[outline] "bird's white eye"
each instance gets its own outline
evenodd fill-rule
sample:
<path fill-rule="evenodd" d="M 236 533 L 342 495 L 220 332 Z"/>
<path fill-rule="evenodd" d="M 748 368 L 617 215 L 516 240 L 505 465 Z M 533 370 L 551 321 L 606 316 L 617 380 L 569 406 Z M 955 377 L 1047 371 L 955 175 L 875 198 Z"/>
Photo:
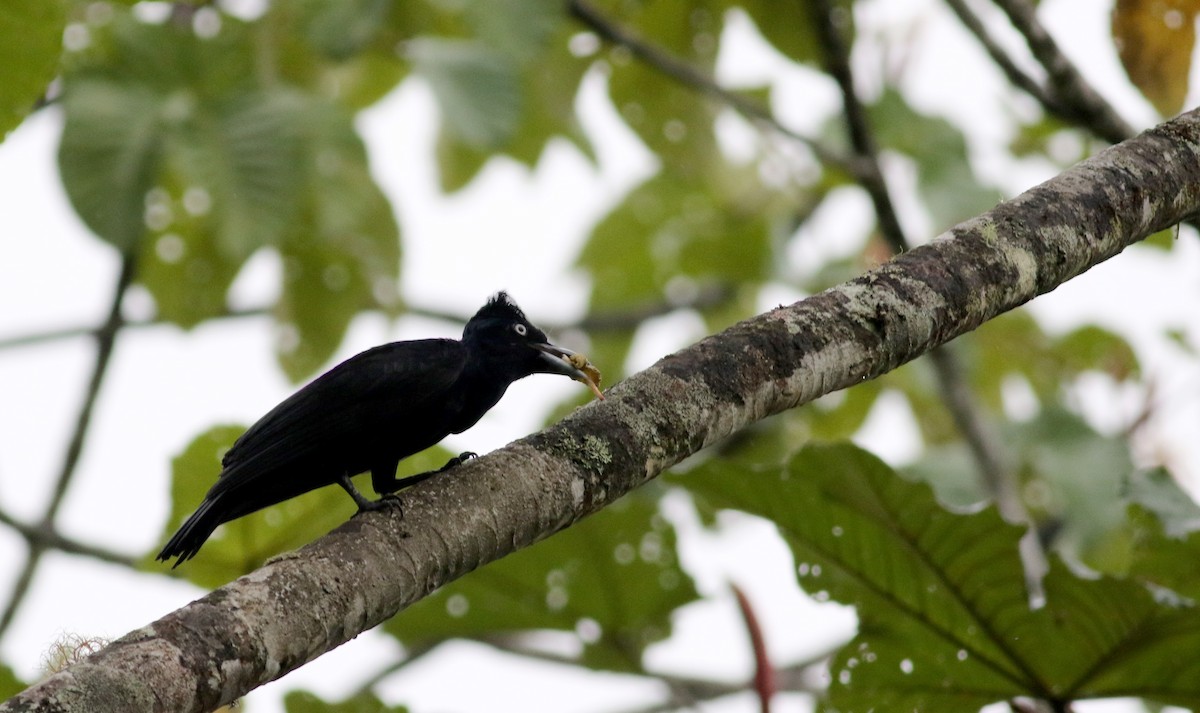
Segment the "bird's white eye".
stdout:
<path fill-rule="evenodd" d="M 528 331 L 526 325 L 518 323 L 514 324 L 513 328 L 516 333 L 521 336 L 526 336 Z"/>

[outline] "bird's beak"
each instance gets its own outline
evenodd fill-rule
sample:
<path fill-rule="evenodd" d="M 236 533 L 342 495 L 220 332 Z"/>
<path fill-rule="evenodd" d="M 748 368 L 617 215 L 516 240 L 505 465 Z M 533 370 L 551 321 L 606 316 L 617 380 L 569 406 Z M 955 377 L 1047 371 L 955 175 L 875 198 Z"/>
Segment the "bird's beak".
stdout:
<path fill-rule="evenodd" d="M 547 343 L 536 343 L 531 345 L 540 352 L 539 359 L 543 362 L 547 372 L 564 375 L 587 385 L 598 399 L 606 400 L 599 387 L 600 373 L 590 362 L 586 357 L 571 350 Z"/>

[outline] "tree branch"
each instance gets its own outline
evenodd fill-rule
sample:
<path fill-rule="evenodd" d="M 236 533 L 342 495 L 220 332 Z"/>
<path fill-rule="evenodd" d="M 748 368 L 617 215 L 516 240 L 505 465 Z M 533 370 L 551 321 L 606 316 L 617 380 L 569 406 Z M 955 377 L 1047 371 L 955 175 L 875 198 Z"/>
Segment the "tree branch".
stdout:
<path fill-rule="evenodd" d="M 77 467 L 94 408 L 105 376 L 118 332 L 123 325 L 121 306 L 124 293 L 132 281 L 135 271 L 135 259 L 130 255 L 122 256 L 121 268 L 114 290 L 105 324 L 95 332 L 96 350 L 92 372 L 52 494 L 38 529 L 54 533 L 54 521 Z M 29 546 L 24 566 L 18 575 L 4 612 L 0 616 L 0 639 L 6 632 L 29 589 L 33 575 L 50 541 L 44 538 L 27 539 Z"/>
<path fill-rule="evenodd" d="M 945 0 L 949 6 L 969 32 L 974 35 L 1011 84 L 1024 91 L 1041 104 L 1047 113 L 1064 119 L 1075 116 L 1073 110 L 1058 100 L 1055 95 L 1035 79 L 1020 69 L 1009 55 L 992 37 L 983 21 L 970 8 L 965 0 Z"/>
<path fill-rule="evenodd" d="M 0 523 L 12 529 L 27 541 L 29 548 L 54 549 L 67 553 L 87 556 L 112 564 L 116 564 L 131 568 L 137 567 L 134 559 L 107 549 L 93 546 L 61 535 L 55 528 L 48 528 L 43 525 L 31 525 L 21 522 L 5 511 L 0 510 Z"/>
<path fill-rule="evenodd" d="M 859 277 L 800 302 L 751 318 L 668 357 L 611 388 L 607 401 L 591 403 L 555 425 L 416 487 L 406 498 L 403 514 L 395 507 L 358 516 L 323 537 L 118 640 L 90 658 L 52 676 L 0 706 L 0 713 L 39 711 L 205 711 L 230 702 L 304 664 L 383 621 L 448 582 L 517 549 L 536 542 L 602 508 L 679 461 L 758 420 L 882 374 L 1063 283 L 1141 239 L 1200 211 L 1200 112 L 1191 112 L 1095 157 Z"/>
<path fill-rule="evenodd" d="M 1026 0 L 994 0 L 995 4 L 1004 11 L 1015 28 L 1025 39 L 1033 55 L 1046 71 L 1055 97 L 1070 110 L 1066 115 L 1059 115 L 1068 120 L 1081 124 L 1106 141 L 1116 144 L 1134 135 L 1135 131 L 1089 83 L 1062 52 L 1053 38 L 1038 19 L 1036 6 Z"/>

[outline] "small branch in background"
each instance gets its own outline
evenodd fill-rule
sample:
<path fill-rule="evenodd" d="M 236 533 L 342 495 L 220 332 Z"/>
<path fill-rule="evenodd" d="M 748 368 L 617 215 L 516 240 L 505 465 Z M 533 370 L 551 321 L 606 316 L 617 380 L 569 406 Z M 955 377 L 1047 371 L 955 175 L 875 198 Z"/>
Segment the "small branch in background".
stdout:
<path fill-rule="evenodd" d="M 991 58 L 1005 75 L 1009 82 L 1038 101 L 1049 114 L 1064 118 L 1073 116 L 1074 111 L 1060 102 L 1057 97 L 1035 79 L 1020 69 L 1009 55 L 991 36 L 982 20 L 970 8 L 965 0 L 945 0 L 949 6 L 969 32 L 973 34 Z"/>
<path fill-rule="evenodd" d="M 76 471 L 100 389 L 107 371 L 117 335 L 124 323 L 121 313 L 121 303 L 127 288 L 132 282 L 135 271 L 135 260 L 131 255 L 123 256 L 121 268 L 110 304 L 109 313 L 102 327 L 95 331 L 96 351 L 92 372 L 52 494 L 38 529 L 48 532 L 54 532 L 54 521 Z M 26 561 L 16 580 L 5 609 L 0 616 L 0 639 L 5 634 L 28 591 L 34 574 L 42 556 L 49 546 L 46 540 L 34 539 L 29 541 Z"/>
<path fill-rule="evenodd" d="M 1081 123 L 1098 136 L 1112 144 L 1120 143 L 1137 133 L 1088 82 L 1069 59 L 1065 56 L 1038 18 L 1036 6 L 1026 0 L 994 0 L 995 4 L 1004 11 L 1015 28 L 1025 39 L 1033 55 L 1046 71 L 1057 100 L 1069 108 L 1069 114 L 1063 117 L 1073 122 Z"/>
<path fill-rule="evenodd" d="M 730 584 L 735 596 L 749 636 L 755 661 L 755 674 L 753 678 L 753 687 L 759 699 L 761 713 L 770 713 L 772 699 L 777 690 L 775 671 L 768 654 L 764 635 L 756 614 L 748 598 L 740 587 L 735 584 Z"/>
<path fill-rule="evenodd" d="M 26 540 L 31 548 L 37 547 L 58 550 L 66 553 L 82 555 L 112 564 L 116 564 L 135 569 L 136 563 L 134 559 L 107 549 L 86 544 L 62 535 L 54 529 L 43 526 L 36 526 L 21 522 L 5 511 L 0 510 L 0 523 L 10 528 Z"/>
<path fill-rule="evenodd" d="M 809 3 L 812 10 L 810 18 L 824 52 L 826 69 L 841 89 L 848 132 L 860 171 L 856 178 L 872 200 L 883 238 L 895 255 L 908 250 L 910 246 L 901 227 L 878 160 L 879 148 L 870 128 L 866 110 L 858 99 L 853 84 L 853 76 L 849 61 L 849 49 L 842 37 L 837 18 L 847 11 L 835 8 L 824 0 Z"/>
<path fill-rule="evenodd" d="M 854 161 L 835 154 L 820 143 L 782 125 L 768 110 L 752 99 L 722 87 L 711 77 L 662 49 L 650 44 L 606 17 L 584 0 L 569 0 L 568 6 L 571 14 L 606 42 L 627 49 L 633 57 L 684 86 L 721 101 L 756 126 L 782 135 L 807 147 L 817 159 L 824 163 L 835 166 L 853 176 L 858 176 L 859 167 Z"/>
<path fill-rule="evenodd" d="M 351 698 L 370 692 L 375 687 L 393 675 L 422 659 L 437 648 L 442 642 L 416 647 L 406 647 L 406 656 L 394 662 L 377 672 L 362 683 L 350 697 Z"/>
<path fill-rule="evenodd" d="M 967 443 L 983 482 L 1003 515 L 1026 529 L 1020 546 L 1031 601 L 1039 601 L 1042 595 L 1041 579 L 1047 569 L 1047 560 L 1033 523 L 1017 492 L 1014 475 L 991 425 L 974 398 L 952 344 L 932 349 L 929 355 L 942 392 L 942 399 Z M 810 0 L 811 21 L 823 50 L 827 70 L 841 89 L 849 136 L 859 163 L 865 168 L 860 182 L 871 198 L 885 242 L 898 254 L 908 249 L 910 244 L 900 223 L 878 160 L 878 145 L 871 130 L 867 114 L 856 94 L 849 58 L 850 53 L 837 22 L 839 10 L 827 0 Z"/>

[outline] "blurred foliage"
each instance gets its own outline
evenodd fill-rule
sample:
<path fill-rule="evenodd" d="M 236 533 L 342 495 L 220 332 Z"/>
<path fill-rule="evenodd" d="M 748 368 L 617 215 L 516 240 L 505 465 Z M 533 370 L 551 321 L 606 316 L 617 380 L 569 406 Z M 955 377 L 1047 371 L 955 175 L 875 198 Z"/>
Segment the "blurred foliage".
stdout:
<path fill-rule="evenodd" d="M 12 669 L 0 662 L 0 701 L 15 695 L 26 688 L 26 684 L 16 677 Z"/>
<path fill-rule="evenodd" d="M 0 67 L 5 67 L 5 81 L 0 84 L 0 139 L 17 126 L 44 96 L 49 82 L 55 75 L 58 66 L 66 20 L 66 0 L 7 0 L 0 7 Z"/>
<path fill-rule="evenodd" d="M 649 54 L 713 77 L 732 22 L 747 19 L 771 51 L 809 74 L 824 65 L 805 7 L 764 0 L 596 0 L 588 5 L 609 27 L 588 27 L 564 0 L 304 0 L 268 2 L 258 15 L 234 16 L 220 3 L 7 0 L 0 9 L 0 135 L 18 124 L 43 96 L 58 100 L 65 121 L 57 160 L 66 194 L 82 222 L 107 244 L 138 259 L 138 276 L 162 319 L 187 329 L 227 313 L 229 288 L 250 257 L 268 251 L 281 263 L 281 285 L 272 305 L 280 367 L 295 382 L 311 377 L 334 355 L 351 320 L 366 309 L 400 314 L 401 222 L 373 175 L 356 119 L 408 79 L 426 85 L 441 117 L 431 154 L 444 192 L 462 191 L 495 158 L 535 170 L 548 145 L 559 142 L 602 165 L 577 111 L 584 80 L 602 86 L 620 120 L 653 159 L 653 173 L 614 202 L 584 238 L 574 267 L 591 282 L 590 315 L 638 314 L 655 304 L 686 310 L 710 333 L 776 304 L 779 295 L 815 294 L 887 258 L 872 219 L 835 250 L 813 249 L 813 223 L 851 184 L 845 166 L 819 160 L 847 152 L 845 117 L 830 110 L 808 117 L 824 154 L 752 121 L 638 56 Z M 1090 324 L 1050 334 L 1026 311 L 993 320 L 954 345 L 982 418 L 995 426 L 1026 505 L 1055 563 L 1044 581 L 1046 607 L 1031 610 L 1016 549 L 1017 530 L 981 504 L 989 498 L 931 367 L 924 360 L 750 427 L 688 463 L 671 487 L 691 490 L 702 522 L 716 524 L 719 508 L 737 508 L 774 521 L 796 557 L 800 586 L 814 596 L 856 605 L 862 627 L 834 659 L 828 709 L 965 710 L 1016 695 L 1066 699 L 1131 695 L 1188 706 L 1198 703 L 1194 666 L 1174 652 L 1199 645 L 1195 600 L 1199 511 L 1166 469 L 1140 466 L 1123 434 L 1106 434 L 1091 425 L 1073 398 L 1085 376 L 1116 386 L 1146 388 L 1137 354 L 1123 336 Z M 580 524 L 449 585 L 383 626 L 411 652 L 459 637 L 533 651 L 548 638 L 584 668 L 647 674 L 645 647 L 670 635 L 674 613 L 700 597 L 677 557 L 675 528 L 658 511 L 662 488 L 644 489 Z M 938 232 L 1003 198 L 976 172 L 963 128 L 910 102 L 903 68 L 882 72 L 866 101 L 878 145 L 913 178 L 892 188 Z M 325 488 L 222 526 L 197 558 L 172 572 L 203 588 L 221 585 L 284 550 L 303 545 L 352 516 L 353 504 L 338 488 Z M 1119 0 L 1112 32 L 1131 80 L 1161 112 L 1175 113 L 1187 89 L 1195 2 Z M 217 426 L 197 437 L 174 461 L 167 537 L 200 502 L 241 427 Z M 1010 144 L 1012 159 L 1065 166 L 1094 152 L 1096 140 L 1056 116 L 1018 118 Z M 907 410 L 921 443 L 903 477 L 849 445 L 811 445 L 855 438 L 883 411 Z M 612 384 L 658 323 L 640 318 L 577 335 Z M 284 701 L 289 713 L 398 711 L 367 691 L 336 704 L 296 691 Z M 403 462 L 405 473 L 439 468 L 451 454 L 436 447 Z M 769 115 L 778 99 L 769 85 L 741 92 Z M 838 0 L 841 29 L 855 40 L 854 2 Z M 1172 251 L 1177 232 L 1161 231 L 1147 244 Z M 0 698 L 21 685 L 0 665 Z M 603 40 L 615 32 L 645 44 L 633 49 Z M 1182 330 L 1171 337 L 1194 357 L 1196 349 Z M 154 549 L 138 565 L 162 573 Z M 693 308 L 698 294 L 724 295 Z"/>
<path fill-rule="evenodd" d="M 657 512 L 657 502 L 641 493 L 631 495 L 575 526 L 445 586 L 384 624 L 384 630 L 408 646 L 429 646 L 450 637 L 489 639 L 548 630 L 569 632 L 582 648 L 577 662 L 590 668 L 635 672 L 641 670 L 641 657 L 646 646 L 669 635 L 671 613 L 698 598 L 689 576 L 678 566 L 675 531 Z"/>
<path fill-rule="evenodd" d="M 1200 704 L 1200 684 L 1193 661 L 1178 654 L 1200 645 L 1200 611 L 1191 603 L 1165 601 L 1133 579 L 1076 575 L 1055 557 L 1043 582 L 1045 605 L 1032 607 L 1017 546 L 1021 529 L 1003 522 L 993 507 L 960 515 L 935 502 L 930 488 L 907 481 L 868 453 L 849 445 L 806 446 L 785 465 L 750 467 L 714 459 L 685 477 L 688 488 L 719 506 L 739 509 L 775 522 L 795 557 L 800 586 L 820 601 L 829 599 L 854 605 L 860 618 L 859 634 L 840 651 L 832 665 L 829 704 L 844 712 L 878 710 L 963 711 L 1023 695 L 1049 701 L 1138 696 L 1189 708 Z M 1138 560 L 1144 581 L 1175 571 L 1189 559 Z"/>

